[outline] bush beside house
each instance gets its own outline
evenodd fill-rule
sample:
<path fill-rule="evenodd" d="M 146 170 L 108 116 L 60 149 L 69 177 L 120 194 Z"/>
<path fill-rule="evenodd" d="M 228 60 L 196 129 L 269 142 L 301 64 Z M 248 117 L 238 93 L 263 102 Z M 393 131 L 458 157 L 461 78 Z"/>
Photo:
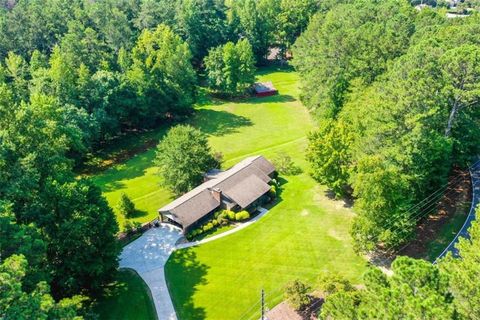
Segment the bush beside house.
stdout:
<path fill-rule="evenodd" d="M 234 222 L 243 221 L 250 219 L 250 213 L 245 210 L 235 213 L 234 211 L 228 210 L 222 210 L 215 212 L 213 219 L 209 220 L 202 225 L 195 229 L 190 232 L 186 237 L 190 240 L 200 235 L 210 231 L 217 227 L 221 226 L 225 226 Z"/>

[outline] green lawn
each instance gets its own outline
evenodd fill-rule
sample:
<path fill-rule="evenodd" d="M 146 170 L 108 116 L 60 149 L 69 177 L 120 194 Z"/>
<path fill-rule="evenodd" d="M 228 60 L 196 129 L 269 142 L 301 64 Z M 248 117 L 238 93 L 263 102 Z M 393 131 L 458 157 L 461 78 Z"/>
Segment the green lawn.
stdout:
<path fill-rule="evenodd" d="M 332 271 L 344 275 L 355 283 L 359 283 L 366 266 L 366 261 L 354 254 L 349 233 L 353 212 L 339 201 L 332 201 L 325 194 L 325 189 L 314 181 L 308 174 L 308 166 L 304 155 L 307 142 L 306 135 L 314 126 L 307 111 L 298 100 L 297 73 L 290 71 L 269 69 L 259 74 L 259 79 L 272 81 L 279 91 L 279 95 L 262 99 L 253 98 L 240 102 L 204 101 L 196 107 L 196 114 L 190 123 L 208 134 L 212 148 L 223 153 L 226 168 L 250 155 L 261 154 L 271 159 L 279 152 L 288 153 L 304 172 L 296 176 L 284 177 L 280 198 L 268 214 L 251 226 L 236 233 L 195 248 L 177 251 L 169 260 L 166 267 L 167 279 L 174 304 L 180 319 L 238 319 L 259 318 L 259 301 L 261 288 L 266 289 L 267 303 L 271 307 L 281 300 L 283 287 L 288 280 L 299 278 L 312 284 L 323 271 Z M 134 201 L 141 213 L 137 220 L 146 221 L 154 218 L 158 208 L 171 200 L 171 195 L 159 186 L 160 182 L 153 164 L 154 151 L 150 150 L 135 157 L 123 164 L 112 168 L 95 178 L 96 183 L 101 186 L 110 204 L 115 205 L 121 192 L 126 192 Z M 123 223 L 123 217 L 118 217 L 119 222 Z"/>
<path fill-rule="evenodd" d="M 150 291 L 144 281 L 135 271 L 127 269 L 123 269 L 118 272 L 117 280 L 108 287 L 103 297 L 97 303 L 94 310 L 99 315 L 101 320 L 132 320 L 136 319 L 149 320 L 153 320 L 157 319 L 154 305 L 150 295 Z"/>
<path fill-rule="evenodd" d="M 305 109 L 296 99 L 298 95 L 297 80 L 297 74 L 290 71 L 274 71 L 270 70 L 259 74 L 259 79 L 273 81 L 281 95 L 261 99 L 253 98 L 241 102 L 203 101 L 201 105 L 197 106 L 195 114 L 190 123 L 209 135 L 213 150 L 223 152 L 226 167 L 232 165 L 248 155 L 255 154 L 274 154 L 275 150 L 284 146 L 294 146 L 305 141 L 305 135 L 312 127 L 308 113 Z M 156 173 L 157 169 L 153 164 L 155 153 L 153 148 L 119 165 L 114 166 L 100 174 L 93 177 L 93 181 L 101 187 L 110 205 L 115 208 L 122 192 L 126 193 L 134 202 L 138 210 L 137 216 L 133 220 L 141 222 L 152 221 L 157 215 L 157 210 L 172 199 L 171 193 L 164 189 L 159 187 L 160 180 Z M 159 128 L 156 133 L 149 133 L 149 136 L 160 136 L 165 132 L 165 128 Z M 124 224 L 124 217 L 117 214 L 117 219 L 122 229 Z"/>
<path fill-rule="evenodd" d="M 234 234 L 194 248 L 175 251 L 166 266 L 166 273 L 173 301 L 180 319 L 239 319 L 244 313 L 246 318 L 259 319 L 259 304 L 250 309 L 260 299 L 260 289 L 265 288 L 268 304 L 271 308 L 282 299 L 282 287 L 287 281 L 297 278 L 313 283 L 322 272 L 329 271 L 344 275 L 355 283 L 360 283 L 366 265 L 365 260 L 355 255 L 351 247 L 351 240 L 348 232 L 353 213 L 340 202 L 332 201 L 325 196 L 325 189 L 319 186 L 306 174 L 286 178 L 279 203 L 272 208 L 268 214 L 251 226 Z"/>

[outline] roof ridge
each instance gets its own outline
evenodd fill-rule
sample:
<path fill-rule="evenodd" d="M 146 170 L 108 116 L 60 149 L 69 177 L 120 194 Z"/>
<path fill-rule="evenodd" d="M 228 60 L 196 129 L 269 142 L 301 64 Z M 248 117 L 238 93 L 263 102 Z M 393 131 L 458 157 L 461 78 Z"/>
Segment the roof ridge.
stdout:
<path fill-rule="evenodd" d="M 182 195 L 160 209 L 157 211 L 171 210 L 180 206 L 186 202 L 194 198 L 203 193 L 203 191 L 216 187 L 219 184 L 241 172 L 245 169 L 252 165 L 254 166 L 263 173 L 262 169 L 254 163 L 254 159 L 255 160 L 264 156 L 261 155 L 254 155 L 256 156 L 251 156 L 244 159 L 225 171 L 223 173 L 220 177 L 209 180 L 204 182 L 188 192 Z M 183 198 L 181 197 L 185 197 L 182 201 L 170 208 L 173 203 Z M 193 194 L 186 198 L 185 196 L 189 194 Z M 194 192 L 198 190 L 196 189 L 201 189 L 197 192 Z M 211 183 L 211 185 L 205 185 Z"/>

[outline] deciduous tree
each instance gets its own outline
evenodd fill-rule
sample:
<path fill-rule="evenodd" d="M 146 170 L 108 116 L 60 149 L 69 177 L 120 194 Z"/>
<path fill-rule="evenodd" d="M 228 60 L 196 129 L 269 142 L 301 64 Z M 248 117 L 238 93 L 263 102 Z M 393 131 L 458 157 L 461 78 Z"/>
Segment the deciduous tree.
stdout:
<path fill-rule="evenodd" d="M 218 168 L 220 164 L 216 160 L 212 152 L 208 142 L 207 136 L 200 131 L 188 125 L 178 125 L 170 130 L 157 147 L 156 161 L 163 184 L 177 196 L 188 191 L 195 187 L 202 182 L 203 174 L 210 169 L 214 168 Z"/>

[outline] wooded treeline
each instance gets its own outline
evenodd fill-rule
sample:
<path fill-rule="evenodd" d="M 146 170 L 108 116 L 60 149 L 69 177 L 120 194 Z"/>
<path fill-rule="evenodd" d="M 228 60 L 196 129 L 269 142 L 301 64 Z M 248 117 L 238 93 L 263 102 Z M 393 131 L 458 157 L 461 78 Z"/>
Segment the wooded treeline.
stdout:
<path fill-rule="evenodd" d="M 309 17 L 320 7 L 318 0 L 303 0 L 299 1 L 249 0 L 228 1 L 218 0 L 184 0 L 180 1 L 152 0 L 103 0 L 99 1 L 33 0 L 18 1 L 8 0 L 3 3 L 0 12 L 0 81 L 9 85 L 14 102 L 28 101 L 32 95 L 49 95 L 66 108 L 64 118 L 71 126 L 79 129 L 78 141 L 70 146 L 71 156 L 80 160 L 82 156 L 99 142 L 110 139 L 125 130 L 149 128 L 163 121 L 184 116 L 191 112 L 195 96 L 196 72 L 203 68 L 203 60 L 210 49 L 224 44 L 229 41 L 236 42 L 240 39 L 246 39 L 251 45 L 257 64 L 263 64 L 270 47 L 279 47 L 283 53 L 307 25 Z"/>
<path fill-rule="evenodd" d="M 448 174 L 453 166 L 467 167 L 479 153 L 480 123 L 480 16 L 476 14 L 464 19 L 447 19 L 444 12 L 431 9 L 416 10 L 406 1 L 368 1 L 351 1 L 334 7 L 329 11 L 315 15 L 307 28 L 294 45 L 293 64 L 301 74 L 303 103 L 317 116 L 321 127 L 309 137 L 308 158 L 312 165 L 314 178 L 327 185 L 339 196 L 352 194 L 355 199 L 356 218 L 351 232 L 357 250 L 362 252 L 394 250 L 411 239 L 418 221 L 429 210 L 424 205 L 414 206 L 447 183 Z"/>
<path fill-rule="evenodd" d="M 399 257 L 392 263 L 392 274 L 387 276 L 378 268 L 371 268 L 364 276 L 365 286 L 360 289 L 338 276 L 326 276 L 321 288 L 326 298 L 319 315 L 319 319 L 442 319 L 448 320 L 455 319 L 477 319 L 480 312 L 480 291 L 478 287 L 478 279 L 480 272 L 480 266 L 478 262 L 478 254 L 480 247 L 480 225 L 476 221 L 470 229 L 470 239 L 461 239 L 458 245 L 460 257 L 455 258 L 449 255 L 437 264 L 432 264 L 427 261 L 405 257 Z"/>
<path fill-rule="evenodd" d="M 5 0 L 0 2 L 0 285 L 0 318 L 76 319 L 80 316 L 93 317 L 85 306 L 102 293 L 103 286 L 115 278 L 119 248 L 115 236 L 119 230 L 114 215 L 98 188 L 87 179 L 78 179 L 72 169 L 100 144 L 126 131 L 149 128 L 189 115 L 193 110 L 199 77 L 204 73 L 204 58 L 212 51 L 212 63 L 206 77 L 210 84 L 209 71 L 223 72 L 218 89 L 234 94 L 246 89 L 253 80 L 254 64 L 263 64 L 270 47 L 278 47 L 283 54 L 306 27 L 310 16 L 321 7 L 318 0 L 244 0 L 234 1 L 212 0 Z"/>

